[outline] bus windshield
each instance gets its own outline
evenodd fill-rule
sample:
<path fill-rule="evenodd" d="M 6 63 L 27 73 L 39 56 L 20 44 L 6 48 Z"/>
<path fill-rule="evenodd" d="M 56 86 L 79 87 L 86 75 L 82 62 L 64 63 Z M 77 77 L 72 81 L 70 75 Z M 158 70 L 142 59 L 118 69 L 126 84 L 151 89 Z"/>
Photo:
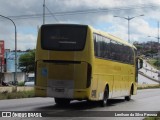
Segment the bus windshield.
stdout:
<path fill-rule="evenodd" d="M 79 51 L 84 49 L 86 38 L 87 30 L 87 26 L 69 25 L 43 25 L 41 29 L 41 45 L 42 49 L 48 50 L 63 51 Z"/>

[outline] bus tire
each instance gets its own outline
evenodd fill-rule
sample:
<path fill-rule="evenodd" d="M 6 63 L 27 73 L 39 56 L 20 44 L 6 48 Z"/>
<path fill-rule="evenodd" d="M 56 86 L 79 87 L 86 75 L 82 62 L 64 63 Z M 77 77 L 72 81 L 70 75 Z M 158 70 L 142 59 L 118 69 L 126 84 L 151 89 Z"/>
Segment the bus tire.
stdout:
<path fill-rule="evenodd" d="M 60 106 L 65 106 L 70 104 L 70 100 L 69 99 L 61 98 L 55 98 L 55 103 Z"/>
<path fill-rule="evenodd" d="M 103 100 L 100 101 L 100 103 L 101 107 L 105 107 L 107 105 L 108 99 L 108 92 L 109 94 L 107 86 L 104 91 Z"/>
<path fill-rule="evenodd" d="M 127 96 L 125 96 L 125 99 L 126 101 L 130 101 L 131 99 L 131 95 Z"/>
<path fill-rule="evenodd" d="M 133 84 L 130 90 L 130 95 L 129 96 L 125 96 L 125 100 L 128 101 L 132 100 L 131 99 L 131 96 L 133 92 Z"/>

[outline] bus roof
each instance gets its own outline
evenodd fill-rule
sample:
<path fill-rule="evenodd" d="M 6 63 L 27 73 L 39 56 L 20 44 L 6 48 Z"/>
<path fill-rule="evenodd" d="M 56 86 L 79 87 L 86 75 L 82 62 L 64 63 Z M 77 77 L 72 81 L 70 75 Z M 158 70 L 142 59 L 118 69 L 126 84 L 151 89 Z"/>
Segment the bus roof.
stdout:
<path fill-rule="evenodd" d="M 92 31 L 96 33 L 111 39 L 115 41 L 119 42 L 126 45 L 135 49 L 138 49 L 133 45 L 131 44 L 126 41 L 119 38 L 113 35 L 103 31 L 99 30 L 96 29 L 91 26 L 88 26 Z"/>
<path fill-rule="evenodd" d="M 96 33 L 106 37 L 118 42 L 122 43 L 122 44 L 126 45 L 135 49 L 138 49 L 133 45 L 131 44 L 126 41 L 119 38 L 106 32 L 99 30 L 96 29 L 89 25 L 79 24 L 65 24 L 61 23 L 63 24 L 46 24 L 41 26 L 45 26 L 56 25 L 68 25 L 81 26 L 85 26 L 89 27 L 92 31 Z"/>

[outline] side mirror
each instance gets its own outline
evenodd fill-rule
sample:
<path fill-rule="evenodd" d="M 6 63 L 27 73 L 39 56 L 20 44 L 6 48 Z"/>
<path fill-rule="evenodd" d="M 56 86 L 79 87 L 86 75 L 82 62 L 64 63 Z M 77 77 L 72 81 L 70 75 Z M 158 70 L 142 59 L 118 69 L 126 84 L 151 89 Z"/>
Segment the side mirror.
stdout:
<path fill-rule="evenodd" d="M 142 59 L 138 59 L 138 65 L 139 63 L 138 68 L 139 69 L 141 69 L 143 66 L 143 60 Z"/>
<path fill-rule="evenodd" d="M 143 59 L 142 59 L 138 57 L 136 59 L 136 66 L 137 70 L 141 69 L 143 66 Z"/>

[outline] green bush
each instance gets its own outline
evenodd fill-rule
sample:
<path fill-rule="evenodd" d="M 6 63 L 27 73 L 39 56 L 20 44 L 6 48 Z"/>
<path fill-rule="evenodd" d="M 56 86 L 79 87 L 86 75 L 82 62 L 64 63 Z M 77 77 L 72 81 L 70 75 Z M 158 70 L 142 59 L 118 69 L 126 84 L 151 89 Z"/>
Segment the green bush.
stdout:
<path fill-rule="evenodd" d="M 23 98 L 27 98 L 34 97 L 35 93 L 34 95 L 34 90 L 30 90 L 32 91 L 23 91 L 15 92 L 7 93 L 9 92 L 4 92 L 0 94 L 0 100 L 5 99 L 12 99 Z"/>
<path fill-rule="evenodd" d="M 18 86 L 24 86 L 25 83 L 23 82 L 18 82 Z"/>
<path fill-rule="evenodd" d="M 158 61 L 154 62 L 155 67 L 156 66 L 160 66 L 160 61 L 156 60 Z"/>
<path fill-rule="evenodd" d="M 157 117 L 147 117 L 142 120 L 160 120 L 160 112 L 158 112 L 157 115 Z"/>
<path fill-rule="evenodd" d="M 144 89 L 149 89 L 160 88 L 160 85 L 156 85 L 158 86 L 148 86 L 144 87 L 143 86 L 141 87 L 136 88 L 139 90 Z"/>

